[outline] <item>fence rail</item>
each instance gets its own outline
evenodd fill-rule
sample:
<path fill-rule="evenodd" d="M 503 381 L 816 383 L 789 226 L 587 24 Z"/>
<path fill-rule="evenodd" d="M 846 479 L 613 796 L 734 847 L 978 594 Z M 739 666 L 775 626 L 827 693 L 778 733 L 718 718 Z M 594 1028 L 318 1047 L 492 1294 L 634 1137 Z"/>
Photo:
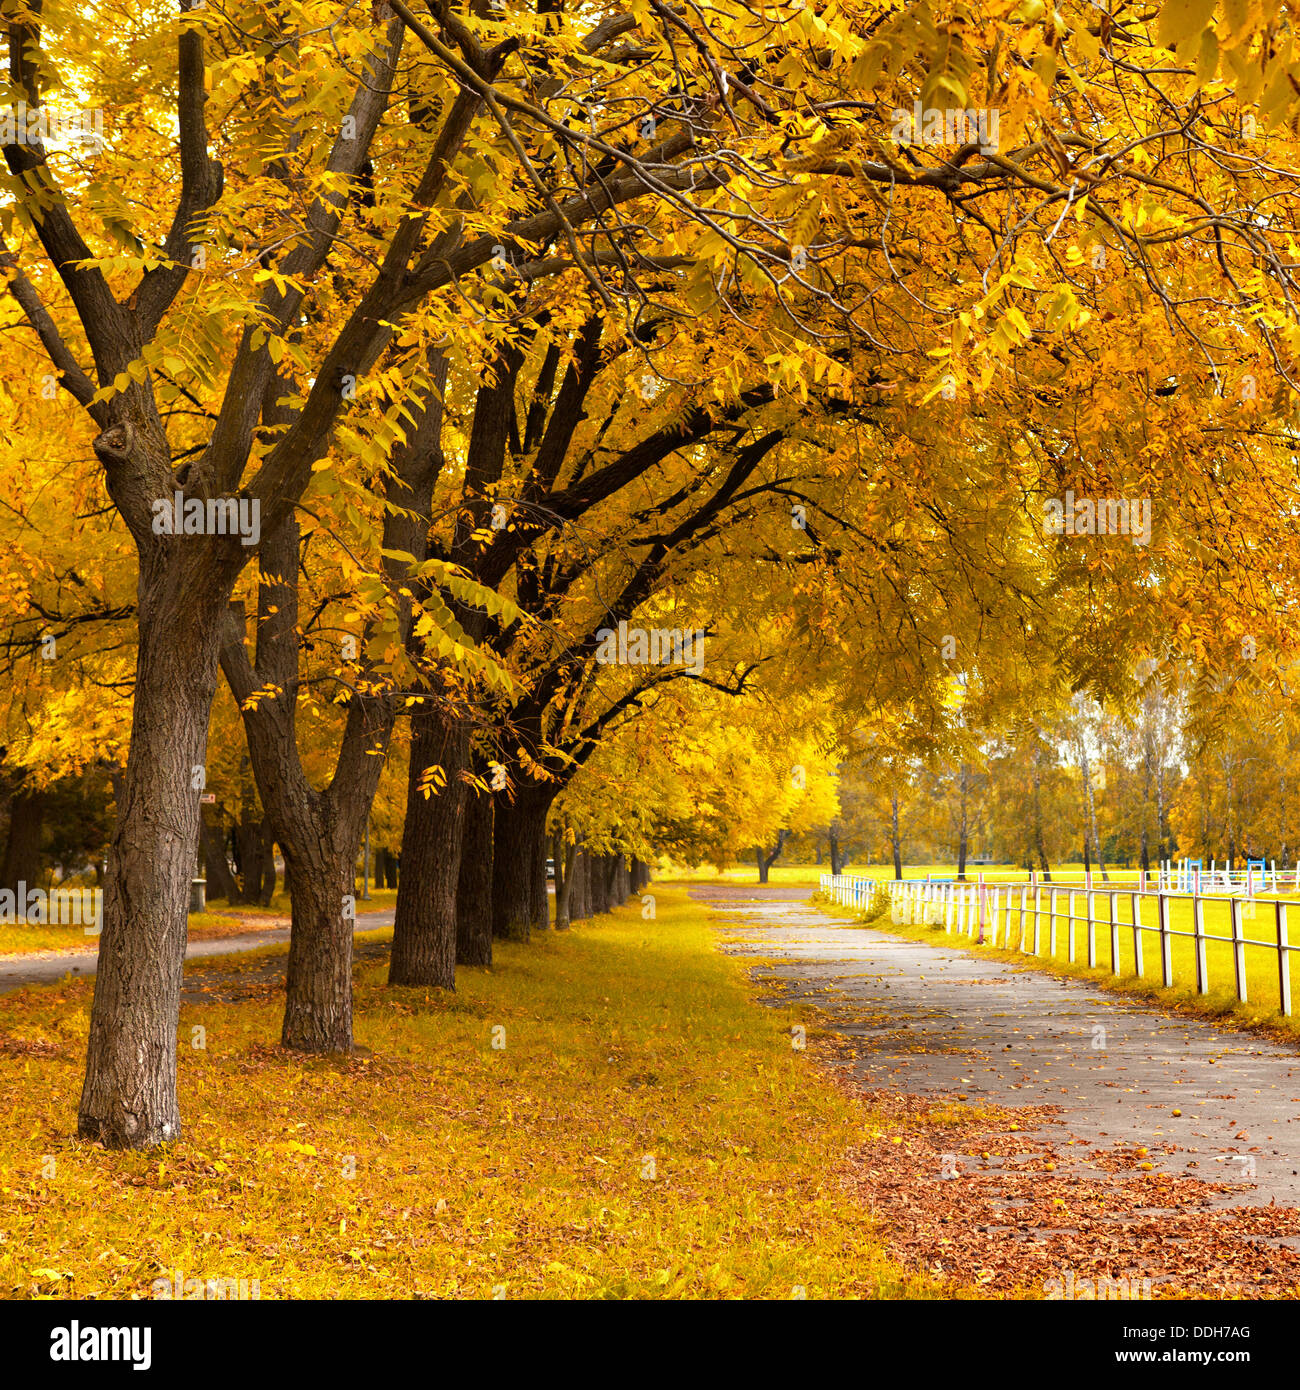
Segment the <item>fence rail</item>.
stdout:
<path fill-rule="evenodd" d="M 1100 954 L 1106 954 L 1112 975 L 1146 978 L 1145 945 L 1152 944 L 1158 950 L 1161 984 L 1173 988 L 1178 974 L 1195 982 L 1199 995 L 1211 993 L 1211 957 L 1217 973 L 1230 967 L 1237 1000 L 1248 1002 L 1251 967 L 1272 952 L 1274 969 L 1269 970 L 1281 1015 L 1292 1017 L 1291 954 L 1300 948 L 1288 941 L 1288 910 L 1300 902 L 1199 892 L 1178 893 L 1156 886 L 1080 885 L 879 879 L 845 875 L 821 875 L 821 891 L 841 906 L 866 907 L 880 887 L 889 893 L 894 924 L 929 925 L 997 947 L 1036 956 L 1057 956 L 1064 935 L 1068 962 L 1077 964 L 1080 946 L 1086 951 L 1086 965 L 1096 970 Z M 1228 933 L 1221 935 L 1206 928 L 1207 910 L 1222 904 Z M 1247 935 L 1246 924 L 1266 930 L 1266 936 Z M 1173 916 L 1188 918 L 1186 928 L 1173 925 Z"/>

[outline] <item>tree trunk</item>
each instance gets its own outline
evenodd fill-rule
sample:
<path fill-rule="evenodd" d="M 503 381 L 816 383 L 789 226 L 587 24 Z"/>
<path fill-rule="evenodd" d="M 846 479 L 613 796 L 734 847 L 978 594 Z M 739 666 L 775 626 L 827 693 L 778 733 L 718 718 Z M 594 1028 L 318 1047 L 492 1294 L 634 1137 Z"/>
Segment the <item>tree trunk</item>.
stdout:
<path fill-rule="evenodd" d="M 20 882 L 30 889 L 41 886 L 41 845 L 45 799 L 44 792 L 33 790 L 20 790 L 11 798 L 10 819 L 2 869 L 0 869 L 0 887 L 16 893 Z"/>
<path fill-rule="evenodd" d="M 563 835 L 557 833 L 556 878 L 556 930 L 568 930 L 573 916 L 574 890 L 574 878 L 577 866 L 578 851 L 576 841 L 565 844 Z"/>
<path fill-rule="evenodd" d="M 182 1129 L 176 1089 L 179 1004 L 190 894 L 199 830 L 198 770 L 205 765 L 208 723 L 217 680 L 221 627 L 230 586 L 218 570 L 207 583 L 198 566 L 183 568 L 171 549 L 143 554 L 139 586 L 138 645 L 130 747 L 121 785 L 106 877 L 103 920 L 78 1121 L 78 1135 L 115 1148 L 143 1148 L 176 1139 Z"/>
<path fill-rule="evenodd" d="M 891 840 L 895 877 L 898 881 L 903 879 L 901 859 L 901 850 L 899 820 L 899 806 L 897 792 L 891 789 Z"/>
<path fill-rule="evenodd" d="M 1149 815 L 1151 780 L 1150 762 L 1148 753 L 1144 750 L 1144 757 L 1143 761 L 1144 775 L 1140 841 L 1140 862 L 1142 870 L 1149 873 L 1150 869 L 1149 842 Z"/>
<path fill-rule="evenodd" d="M 298 678 L 298 528 L 292 515 L 261 542 L 256 667 L 246 656 L 243 605 L 231 605 L 221 651 L 222 667 L 243 718 L 257 790 L 292 883 L 292 916 L 282 1043 L 287 1048 L 314 1053 L 348 1053 L 352 1047 L 351 967 L 355 911 L 355 869 L 369 812 L 378 784 L 394 720 L 394 702 L 383 696 L 352 695 L 333 777 L 324 792 L 309 784 L 298 753 L 295 722 Z M 275 695 L 255 700 L 255 692 L 270 687 Z"/>
<path fill-rule="evenodd" d="M 207 884 L 206 897 L 210 900 L 223 900 L 234 902 L 238 895 L 238 884 L 230 868 L 225 851 L 223 834 L 209 825 L 200 815 L 201 843 Z"/>
<path fill-rule="evenodd" d="M 1158 863 L 1163 863 L 1167 855 L 1168 836 L 1167 813 L 1165 799 L 1164 760 L 1162 752 L 1157 748 L 1156 789 L 1156 818 Z"/>
<path fill-rule="evenodd" d="M 829 848 L 831 863 L 831 874 L 838 877 L 842 871 L 841 851 L 837 832 L 832 828 L 829 832 Z"/>
<path fill-rule="evenodd" d="M 294 848 L 295 835 L 282 846 L 295 886 L 292 908 L 293 922 L 286 976 L 286 1005 L 281 1038 L 284 1047 L 299 1051 L 325 1054 L 350 1052 L 352 1045 L 352 992 L 351 988 L 354 918 L 344 915 L 344 900 L 353 894 L 355 844 L 350 855 L 332 853 L 324 843 L 304 861 Z"/>
<path fill-rule="evenodd" d="M 619 856 L 611 854 L 605 857 L 605 912 L 611 912 L 623 903 L 619 895 Z"/>
<path fill-rule="evenodd" d="M 468 731 L 446 708 L 425 703 L 412 717 L 412 739 L 402 852 L 405 869 L 397 899 L 388 984 L 454 988 L 458 932 L 456 898 L 460 870 L 466 789 L 460 775 L 469 765 Z M 434 767 L 441 767 L 446 781 L 439 787 L 432 786 L 425 775 Z"/>
<path fill-rule="evenodd" d="M 631 895 L 628 862 L 626 856 L 621 854 L 616 857 L 615 865 L 617 892 L 617 905 L 621 906 L 627 903 Z"/>
<path fill-rule="evenodd" d="M 249 905 L 260 903 L 265 873 L 266 842 L 269 831 L 265 815 L 259 815 L 253 793 L 254 781 L 250 780 L 245 787 L 241 808 L 241 819 L 235 830 L 236 854 L 235 859 L 239 877 L 238 902 Z"/>
<path fill-rule="evenodd" d="M 1101 851 L 1095 808 L 1095 804 L 1086 743 L 1080 739 L 1080 767 L 1085 793 L 1085 806 L 1088 824 L 1085 833 L 1085 867 L 1090 867 L 1088 860 L 1088 841 L 1091 840 L 1093 855 L 1099 867 L 1104 881 L 1108 881 L 1108 875 Z"/>
<path fill-rule="evenodd" d="M 268 820 L 264 821 L 262 826 L 263 838 L 261 859 L 262 865 L 262 877 L 258 895 L 259 904 L 265 907 L 270 906 L 275 894 L 277 879 L 277 872 L 275 862 L 275 850 L 276 842 Z"/>
<path fill-rule="evenodd" d="M 1237 855 L 1236 840 L 1235 787 L 1235 779 L 1230 768 L 1226 773 L 1226 801 L 1228 862 L 1230 867 L 1235 864 Z"/>
<path fill-rule="evenodd" d="M 545 830 L 544 812 L 540 830 L 533 839 L 531 846 L 533 865 L 530 877 L 531 927 L 533 931 L 546 931 L 550 929 L 550 899 L 546 869 L 546 860 L 548 856 L 548 840 Z"/>
<path fill-rule="evenodd" d="M 467 789 L 463 815 L 462 847 L 456 898 L 457 924 L 457 965 L 492 965 L 492 909 L 494 802 L 492 796 Z"/>
<path fill-rule="evenodd" d="M 960 766 L 959 779 L 959 830 L 957 880 L 965 880 L 968 849 L 968 798 L 969 770 L 968 765 L 963 762 Z"/>
<path fill-rule="evenodd" d="M 574 860 L 573 881 L 570 904 L 570 919 L 574 921 L 587 919 L 591 917 L 590 868 L 590 856 L 585 850 L 577 849 Z"/>
<path fill-rule="evenodd" d="M 778 832 L 776 844 L 769 854 L 760 847 L 757 851 L 760 884 L 766 884 L 768 880 L 769 870 L 782 853 L 789 834 L 788 830 L 783 829 Z"/>
<path fill-rule="evenodd" d="M 1038 856 L 1040 867 L 1047 881 L 1051 881 L 1050 869 L 1045 851 L 1044 832 L 1041 797 L 1041 750 L 1035 745 L 1033 763 L 1032 786 L 1032 805 L 1034 848 Z"/>
<path fill-rule="evenodd" d="M 590 913 L 593 917 L 606 913 L 610 910 L 607 870 L 607 856 L 594 856 L 590 864 Z"/>
<path fill-rule="evenodd" d="M 534 927 L 539 925 L 538 878 L 540 871 L 541 913 L 545 913 L 545 821 L 547 805 L 535 792 L 519 789 L 513 805 L 500 797 L 495 808 L 492 883 L 492 936 L 501 939 L 527 941 Z"/>

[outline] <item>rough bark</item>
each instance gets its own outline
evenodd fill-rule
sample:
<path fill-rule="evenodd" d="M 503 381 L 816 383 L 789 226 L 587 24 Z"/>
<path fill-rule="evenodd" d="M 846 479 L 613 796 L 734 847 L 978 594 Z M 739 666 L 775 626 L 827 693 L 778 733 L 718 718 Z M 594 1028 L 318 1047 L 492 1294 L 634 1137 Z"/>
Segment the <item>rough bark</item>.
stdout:
<path fill-rule="evenodd" d="M 492 903 L 494 807 L 493 797 L 470 789 L 467 793 L 464 807 L 462 845 L 457 888 L 457 965 L 490 965 L 492 961 Z"/>
<path fill-rule="evenodd" d="M 405 870 L 398 893 L 388 983 L 454 989 L 458 930 L 456 899 L 460 869 L 467 788 L 460 774 L 468 768 L 469 745 L 466 727 L 444 706 L 427 704 L 412 716 L 412 740 L 403 848 Z M 444 779 L 439 787 L 421 781 L 429 770 L 441 767 Z"/>
<path fill-rule="evenodd" d="M 589 865 L 590 905 L 590 915 L 594 917 L 608 912 L 610 908 L 607 871 L 607 856 L 593 856 Z"/>
<path fill-rule="evenodd" d="M 242 605 L 231 607 L 220 662 L 242 714 L 257 788 L 293 885 L 291 935 L 282 1044 L 290 1049 L 319 1053 L 348 1053 L 352 1046 L 351 977 L 355 866 L 393 721 L 393 701 L 384 697 L 352 696 L 334 774 L 327 788 L 320 792 L 308 782 L 296 746 L 296 721 L 298 665 L 298 527 L 292 514 L 263 539 L 256 667 L 245 653 Z M 255 691 L 274 690 L 271 697 L 252 699 Z"/>
<path fill-rule="evenodd" d="M 20 790 L 13 796 L 10 807 L 10 821 L 6 840 L 3 866 L 0 870 L 0 887 L 16 893 L 20 881 L 31 889 L 41 884 L 41 845 L 45 799 L 44 793 L 37 790 Z"/>
<path fill-rule="evenodd" d="M 199 825 L 199 798 L 195 770 L 205 764 L 208 721 L 216 686 L 221 623 L 229 590 L 220 575 L 204 575 L 200 564 L 186 558 L 177 539 L 168 550 L 143 554 L 139 587 L 138 646 L 130 748 L 122 780 L 105 884 L 103 921 L 78 1122 L 78 1134 L 116 1148 L 149 1147 L 178 1138 L 182 1125 L 176 1089 L 179 1002 L 189 903 Z"/>
<path fill-rule="evenodd" d="M 230 867 L 225 851 L 224 836 L 220 830 L 209 825 L 201 815 L 201 847 L 207 885 L 206 896 L 209 900 L 222 900 L 233 902 L 237 900 L 239 890 L 237 881 Z"/>
<path fill-rule="evenodd" d="M 492 884 L 492 936 L 501 939 L 527 941 L 533 929 L 544 925 L 545 901 L 545 823 L 547 803 L 533 791 L 520 789 L 513 804 L 500 797 L 495 807 Z"/>
<path fill-rule="evenodd" d="M 759 874 L 759 881 L 762 885 L 767 883 L 770 869 L 782 853 L 789 834 L 787 830 L 783 829 L 778 832 L 776 844 L 769 852 L 760 846 L 756 851 Z"/>
<path fill-rule="evenodd" d="M 277 879 L 277 873 L 275 861 L 275 840 L 269 822 L 263 822 L 263 837 L 261 858 L 262 868 L 261 881 L 258 893 L 258 901 L 261 906 L 270 906 L 275 894 Z"/>
<path fill-rule="evenodd" d="M 570 921 L 584 920 L 590 917 L 590 894 L 589 875 L 590 859 L 585 850 L 575 846 L 575 854 L 571 877 L 572 883 L 569 907 Z"/>
<path fill-rule="evenodd" d="M 568 930 L 573 919 L 574 881 L 578 856 L 577 840 L 566 844 L 563 833 L 556 834 L 556 901 L 555 924 L 557 930 Z"/>

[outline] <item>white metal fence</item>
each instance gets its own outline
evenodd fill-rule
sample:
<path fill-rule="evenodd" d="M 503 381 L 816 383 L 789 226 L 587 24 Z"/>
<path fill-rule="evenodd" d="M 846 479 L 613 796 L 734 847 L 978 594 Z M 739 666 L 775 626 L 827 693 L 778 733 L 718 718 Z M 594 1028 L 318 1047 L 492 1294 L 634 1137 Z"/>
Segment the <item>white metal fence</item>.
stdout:
<path fill-rule="evenodd" d="M 1161 983 L 1166 988 L 1175 986 L 1175 941 L 1190 941 L 1190 969 L 1180 960 L 1184 973 L 1194 973 L 1198 994 L 1210 993 L 1210 949 L 1229 958 L 1237 1000 L 1248 1001 L 1247 951 L 1273 954 L 1279 1013 L 1292 1016 L 1291 953 L 1300 948 L 1288 942 L 1288 909 L 1300 903 L 1195 892 L 1182 894 L 1145 886 L 1076 885 L 880 879 L 843 875 L 821 875 L 821 891 L 842 906 L 867 907 L 879 886 L 889 892 L 894 924 L 925 924 L 1002 949 L 1055 957 L 1064 934 L 1068 961 L 1075 964 L 1082 944 L 1088 968 L 1098 968 L 1099 940 L 1106 945 L 1112 975 L 1145 977 L 1144 945 L 1149 942 L 1158 950 Z M 1206 909 L 1216 904 L 1225 906 L 1230 934 L 1220 935 L 1206 929 Z M 1190 918 L 1190 931 L 1171 925 L 1174 908 Z M 1248 920 L 1254 934 L 1246 935 Z"/>

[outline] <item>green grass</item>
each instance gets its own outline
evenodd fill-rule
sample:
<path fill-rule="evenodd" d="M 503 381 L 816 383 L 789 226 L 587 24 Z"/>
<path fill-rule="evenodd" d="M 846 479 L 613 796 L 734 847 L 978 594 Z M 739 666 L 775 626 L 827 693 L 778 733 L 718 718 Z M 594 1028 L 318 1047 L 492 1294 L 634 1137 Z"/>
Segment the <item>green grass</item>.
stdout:
<path fill-rule="evenodd" d="M 1163 985 L 1157 899 L 1147 894 L 1138 901 L 1141 930 L 1142 972 L 1137 970 L 1131 893 L 1120 891 L 1114 901 L 1119 949 L 1113 953 L 1110 894 L 1094 892 L 1094 967 L 1089 967 L 1089 935 L 1084 892 L 1074 892 L 1076 920 L 1071 931 L 1069 920 L 1069 891 L 1058 889 L 1055 942 L 1049 920 L 1049 892 L 1043 888 L 1039 918 L 1039 953 L 1035 956 L 1033 897 L 1029 894 L 1022 953 L 1018 892 L 1009 910 L 1003 892 L 998 913 L 986 912 L 985 945 L 977 945 L 971 936 L 949 933 L 942 927 L 894 923 L 888 914 L 872 922 L 877 927 L 917 939 L 984 951 L 1196 1009 L 1217 1018 L 1229 1015 L 1246 1024 L 1262 1025 L 1289 1036 L 1300 1035 L 1300 1019 L 1281 1015 L 1274 897 L 1256 898 L 1252 916 L 1248 900 L 1242 900 L 1242 933 L 1246 1002 L 1237 999 L 1230 901 L 1223 898 L 1202 898 L 1207 992 L 1198 989 L 1195 941 L 1185 934 L 1193 931 L 1193 908 L 1190 898 L 1169 897 L 1171 988 Z M 1300 944 L 1300 908 L 1292 908 L 1287 923 L 1290 944 Z M 1300 980 L 1300 967 L 1287 952 L 1293 988 Z M 1012 950 L 1006 950 L 1009 927 Z"/>
<path fill-rule="evenodd" d="M 790 1024 L 813 1019 L 806 1006 L 759 1007 L 741 962 L 715 951 L 707 910 L 661 884 L 656 921 L 643 921 L 636 903 L 564 934 L 545 933 L 526 945 L 498 944 L 493 968 L 459 970 L 456 994 L 384 987 L 386 961 L 357 967 L 356 1040 L 372 1053 L 345 1061 L 303 1058 L 278 1049 L 282 996 L 273 987 L 245 1002 L 184 1008 L 178 1041 L 184 1134 L 160 1153 L 111 1153 L 73 1137 L 91 994 L 85 981 L 30 988 L 6 996 L 0 1048 L 0 1296 L 148 1297 L 155 1278 L 258 1279 L 262 1297 L 792 1297 L 939 1296 L 937 1285 L 903 1278 L 881 1252 L 868 1207 L 840 1182 L 848 1152 L 883 1133 L 864 1101 L 791 1046 Z M 252 970 L 271 948 L 223 962 L 220 972 Z M 206 1049 L 191 1046 L 201 1024 Z"/>

